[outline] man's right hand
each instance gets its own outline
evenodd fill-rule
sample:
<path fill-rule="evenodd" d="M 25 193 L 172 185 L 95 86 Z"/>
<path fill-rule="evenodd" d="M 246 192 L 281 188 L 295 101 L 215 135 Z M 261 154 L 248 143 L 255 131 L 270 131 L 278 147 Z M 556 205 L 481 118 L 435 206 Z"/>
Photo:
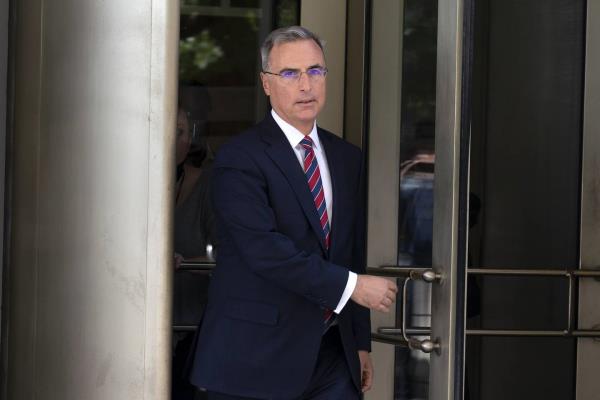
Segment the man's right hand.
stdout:
<path fill-rule="evenodd" d="M 398 290 L 397 285 L 393 282 L 384 278 L 367 275 L 358 275 L 357 282 L 353 293 L 350 298 L 355 302 L 370 309 L 378 311 L 389 312 L 390 307 L 395 301 Z"/>

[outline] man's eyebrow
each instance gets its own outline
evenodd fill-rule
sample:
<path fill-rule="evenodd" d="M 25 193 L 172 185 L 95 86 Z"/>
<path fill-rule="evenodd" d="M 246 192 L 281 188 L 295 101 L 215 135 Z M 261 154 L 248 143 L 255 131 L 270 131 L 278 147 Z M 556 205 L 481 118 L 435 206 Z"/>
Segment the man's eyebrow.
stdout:
<path fill-rule="evenodd" d="M 301 70 L 297 68 L 285 67 L 280 70 L 281 71 L 293 71 L 297 72 Z M 320 64 L 314 64 L 306 68 L 307 70 L 315 68 L 325 68 Z"/>

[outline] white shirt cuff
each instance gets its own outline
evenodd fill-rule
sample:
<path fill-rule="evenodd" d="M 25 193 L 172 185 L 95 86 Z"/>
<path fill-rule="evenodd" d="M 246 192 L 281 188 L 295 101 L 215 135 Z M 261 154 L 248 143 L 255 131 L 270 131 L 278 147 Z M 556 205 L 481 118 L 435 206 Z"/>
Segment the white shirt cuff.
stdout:
<path fill-rule="evenodd" d="M 357 274 L 353 272 L 349 271 L 348 280 L 345 289 L 339 302 L 335 310 L 333 311 L 337 314 L 340 314 L 342 310 L 345 306 L 350 298 L 355 288 L 357 281 Z"/>

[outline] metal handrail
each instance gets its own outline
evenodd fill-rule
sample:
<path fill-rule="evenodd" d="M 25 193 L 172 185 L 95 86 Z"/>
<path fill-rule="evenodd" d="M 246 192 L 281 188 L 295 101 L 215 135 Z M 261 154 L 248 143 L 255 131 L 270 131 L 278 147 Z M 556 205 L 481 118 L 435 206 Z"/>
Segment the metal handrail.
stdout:
<path fill-rule="evenodd" d="M 183 261 L 175 271 L 175 272 L 179 272 L 188 271 L 197 272 L 205 274 L 211 274 L 216 265 L 216 262 L 211 262 Z"/>
<path fill-rule="evenodd" d="M 600 269 L 564 269 L 558 270 L 531 268 L 518 269 L 514 268 L 467 268 L 467 275 L 482 276 L 486 275 L 493 276 L 523 276 L 546 277 L 561 277 L 569 280 L 567 322 L 567 330 L 521 330 L 499 329 L 465 329 L 466 336 L 522 337 L 554 337 L 577 338 L 600 338 L 600 330 L 592 329 L 573 329 L 574 324 L 575 306 L 574 298 L 575 288 L 575 281 L 580 278 L 600 278 Z M 379 327 L 374 335 L 383 335 L 387 338 L 394 336 L 398 336 L 398 345 L 407 345 L 399 342 L 405 342 L 404 338 L 406 335 L 425 336 L 431 336 L 431 329 L 426 327 L 406 328 L 405 334 L 401 328 L 389 327 Z M 397 278 L 403 278 L 410 277 L 412 271 L 419 273 L 430 269 L 422 267 L 411 268 L 410 266 L 384 266 L 379 268 L 368 268 L 368 273 L 374 275 Z M 390 343 L 389 339 L 386 343 Z"/>
<path fill-rule="evenodd" d="M 427 271 L 431 271 L 433 269 L 430 267 L 414 267 L 392 266 L 383 266 L 381 267 L 367 267 L 365 272 L 369 275 L 384 277 L 401 278 L 408 278 L 412 276 L 414 280 L 415 274 L 421 274 Z"/>
<path fill-rule="evenodd" d="M 510 330 L 466 329 L 466 336 L 509 337 L 554 337 L 577 338 L 600 338 L 600 330 L 574 330 L 570 331 L 550 330 Z"/>
<path fill-rule="evenodd" d="M 173 325 L 172 328 L 173 331 L 178 332 L 194 332 L 197 330 L 197 326 L 195 325 Z"/>
<path fill-rule="evenodd" d="M 391 344 L 396 346 L 409 347 L 409 344 L 401 337 L 397 337 L 399 336 L 385 334 L 375 333 L 371 333 L 371 340 L 377 342 L 387 344 Z"/>
<path fill-rule="evenodd" d="M 580 278 L 600 278 L 600 270 L 589 269 L 585 270 L 579 269 L 542 269 L 528 268 L 524 269 L 508 268 L 504 269 L 500 268 L 467 268 L 467 275 L 484 275 L 507 276 L 532 276 L 543 277 L 545 276 L 550 277 L 554 276 L 559 277 L 566 277 L 570 276 Z"/>
<path fill-rule="evenodd" d="M 487 275 L 520 276 L 549 276 L 566 277 L 570 275 L 574 277 L 583 278 L 600 278 L 600 267 L 597 269 L 571 269 L 567 268 L 563 269 L 513 268 L 472 268 L 470 267 L 466 270 L 468 275 Z M 435 269 L 429 266 L 414 266 L 387 265 L 379 267 L 367 267 L 367 274 L 372 275 L 385 277 L 404 278 L 410 276 L 411 271 L 423 271 Z"/>
<path fill-rule="evenodd" d="M 378 268 L 376 267 L 367 267 L 365 272 L 369 275 L 379 276 L 383 277 L 404 278 L 408 277 L 410 272 L 410 268 L 404 268 L 389 266 L 383 266 Z"/>
<path fill-rule="evenodd" d="M 468 336 L 505 337 L 555 337 L 578 338 L 600 338 L 600 330 L 574 330 L 570 332 L 563 330 L 509 330 L 487 329 L 466 329 L 464 333 Z M 377 329 L 377 333 L 389 336 L 395 336 L 402 337 L 402 328 L 381 327 Z M 427 336 L 431 335 L 431 328 L 406 328 L 407 334 L 417 336 Z"/>

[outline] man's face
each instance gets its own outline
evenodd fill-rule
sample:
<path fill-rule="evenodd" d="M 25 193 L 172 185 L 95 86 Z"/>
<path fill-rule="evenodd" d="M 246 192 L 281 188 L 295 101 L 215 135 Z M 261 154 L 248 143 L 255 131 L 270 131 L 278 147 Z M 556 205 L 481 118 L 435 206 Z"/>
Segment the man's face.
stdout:
<path fill-rule="evenodd" d="M 262 73 L 261 77 L 265 93 L 269 96 L 271 105 L 280 117 L 305 134 L 309 133 L 319 113 L 325 104 L 326 88 L 325 76 L 320 79 L 309 78 L 306 73 L 302 73 L 298 81 L 288 81 L 279 76 Z M 276 45 L 271 50 L 269 58 L 269 72 L 278 73 L 287 70 L 295 70 L 305 72 L 308 68 L 325 67 L 325 63 L 323 53 L 319 46 L 312 40 L 301 40 Z"/>

